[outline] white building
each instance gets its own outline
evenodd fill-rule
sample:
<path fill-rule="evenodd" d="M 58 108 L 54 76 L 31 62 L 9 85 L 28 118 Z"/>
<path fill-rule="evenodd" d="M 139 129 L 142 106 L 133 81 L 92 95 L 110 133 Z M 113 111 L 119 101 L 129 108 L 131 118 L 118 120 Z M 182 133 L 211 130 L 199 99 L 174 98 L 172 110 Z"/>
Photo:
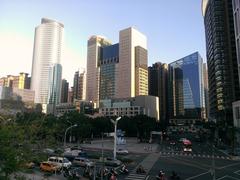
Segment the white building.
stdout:
<path fill-rule="evenodd" d="M 40 25 L 36 27 L 35 32 L 34 46 L 33 53 L 32 71 L 31 86 L 31 90 L 35 91 L 35 97 L 34 102 L 39 103 L 43 105 L 43 112 L 47 113 L 47 105 L 54 106 L 60 102 L 61 82 L 62 69 L 61 64 L 61 60 L 63 44 L 63 40 L 64 26 L 63 24 L 53 20 L 43 18 Z"/>
<path fill-rule="evenodd" d="M 133 117 L 137 115 L 146 115 L 150 117 L 155 118 L 158 122 L 159 120 L 159 98 L 155 96 L 151 96 L 141 95 L 142 96 L 138 96 L 130 98 L 109 99 L 105 100 L 101 100 L 100 103 L 99 113 L 105 116 L 109 117 L 120 116 L 124 116 Z"/>

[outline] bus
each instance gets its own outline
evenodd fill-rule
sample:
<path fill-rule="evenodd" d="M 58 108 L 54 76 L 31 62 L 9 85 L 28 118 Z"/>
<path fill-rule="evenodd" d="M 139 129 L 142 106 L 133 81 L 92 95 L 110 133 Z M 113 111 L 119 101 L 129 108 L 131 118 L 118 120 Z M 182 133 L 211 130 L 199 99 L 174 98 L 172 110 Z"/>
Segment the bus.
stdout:
<path fill-rule="evenodd" d="M 192 144 L 190 140 L 186 139 L 182 141 L 183 145 L 183 151 L 186 152 L 192 152 Z"/>

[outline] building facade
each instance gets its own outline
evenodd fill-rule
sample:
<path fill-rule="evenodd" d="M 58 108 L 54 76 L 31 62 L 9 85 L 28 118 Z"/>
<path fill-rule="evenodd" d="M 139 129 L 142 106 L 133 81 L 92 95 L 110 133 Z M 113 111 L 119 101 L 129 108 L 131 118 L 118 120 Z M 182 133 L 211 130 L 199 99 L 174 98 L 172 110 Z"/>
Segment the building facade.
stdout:
<path fill-rule="evenodd" d="M 100 100 L 115 98 L 121 98 L 134 97 L 140 95 L 148 95 L 148 71 L 147 66 L 148 58 L 147 60 L 146 38 L 144 35 L 133 28 L 128 28 L 121 31 L 119 35 L 119 43 L 112 44 L 104 38 L 100 36 L 93 36 L 89 39 L 88 44 L 87 76 L 87 89 L 86 87 L 87 100 L 90 101 L 96 102 L 98 108 Z"/>
<path fill-rule="evenodd" d="M 209 98 L 209 120 L 225 123 L 229 125 L 233 125 L 232 102 L 233 102 L 239 99 L 240 92 L 239 87 L 239 83 L 238 70 L 236 50 L 235 37 L 233 17 L 233 8 L 231 0 L 202 0 L 202 11 L 204 19 L 205 28 L 206 44 L 206 51 L 208 68 Z"/>
<path fill-rule="evenodd" d="M 234 20 L 235 34 L 236 50 L 237 57 L 238 67 L 238 71 L 239 77 L 240 77 L 240 4 L 239 0 L 232 0 L 233 4 L 233 14 Z M 238 79 L 240 82 L 240 78 Z"/>
<path fill-rule="evenodd" d="M 99 65 L 100 67 L 100 87 L 99 85 L 100 91 L 99 89 L 100 94 L 99 99 L 101 100 L 106 99 L 110 99 L 115 97 L 116 95 L 116 73 L 119 61 L 119 43 L 101 48 L 101 56 Z"/>
<path fill-rule="evenodd" d="M 105 38 L 101 36 L 93 36 L 88 40 L 87 59 L 87 70 L 86 81 L 87 79 L 86 88 L 86 100 L 89 101 L 93 101 L 96 105 L 98 108 L 99 104 L 99 92 L 100 74 L 100 69 L 99 64 L 100 54 L 101 56 L 100 48 L 103 47 L 110 45 L 112 44 Z"/>
<path fill-rule="evenodd" d="M 30 79 L 31 79 L 28 75 L 28 73 L 24 73 L 22 72 L 17 76 L 11 75 L 7 75 L 7 77 L 4 77 L 0 78 L 0 86 L 8 87 L 12 88 L 25 89 L 30 89 Z"/>
<path fill-rule="evenodd" d="M 146 65 L 148 60 L 143 58 L 147 58 L 147 40 L 146 36 L 141 33 L 134 28 L 131 27 L 120 31 L 119 38 L 119 61 L 117 73 L 116 84 L 116 98 L 120 98 L 133 97 L 140 95 L 140 92 L 143 96 L 148 94 L 147 78 L 148 80 L 147 73 L 147 69 Z M 140 78 L 144 77 L 147 79 L 141 80 Z M 139 60 L 136 64 L 136 57 Z M 141 91 L 139 90 L 141 86 Z M 137 46 L 138 48 L 136 52 Z M 142 54 L 135 54 L 140 53 Z"/>
<path fill-rule="evenodd" d="M 193 123 L 198 120 L 203 120 L 205 111 L 204 110 L 205 105 L 204 98 L 203 74 L 203 63 L 201 58 L 198 52 L 192 54 L 174 62 L 169 64 L 168 70 L 169 70 L 168 77 L 169 75 L 169 113 L 170 123 L 179 124 L 185 123 L 187 119 L 191 119 Z"/>
<path fill-rule="evenodd" d="M 74 76 L 73 89 L 73 99 L 76 100 L 84 100 L 85 98 L 85 72 L 81 73 L 78 72 L 80 71 L 76 71 Z"/>
<path fill-rule="evenodd" d="M 130 98 L 108 99 L 102 100 L 101 99 L 100 104 L 99 113 L 103 115 L 108 117 L 121 116 L 125 116 L 132 117 L 134 116 L 143 114 L 156 119 L 156 121 L 159 121 L 159 111 L 158 113 L 159 106 L 159 102 L 158 97 L 154 96 L 148 96 L 143 95 Z"/>
<path fill-rule="evenodd" d="M 32 70 L 31 86 L 31 90 L 35 91 L 35 103 L 44 104 L 43 108 L 43 112 L 47 113 L 47 105 L 54 106 L 60 102 L 61 84 L 62 69 L 61 64 L 61 60 L 63 44 L 63 40 L 64 26 L 63 24 L 56 21 L 45 18 L 43 18 L 40 25 L 35 29 L 35 34 L 33 55 Z M 54 109 L 53 107 L 49 109 Z"/>
<path fill-rule="evenodd" d="M 208 119 L 209 115 L 209 94 L 208 79 L 208 73 L 207 64 L 205 63 L 203 63 L 203 73 L 204 89 L 205 105 L 205 109 L 206 119 Z"/>
<path fill-rule="evenodd" d="M 164 63 L 158 62 L 152 65 L 153 66 L 148 67 L 148 85 L 149 95 L 156 96 L 159 98 L 159 110 L 160 122 L 164 124 L 167 124 L 168 122 L 168 65 Z"/>
<path fill-rule="evenodd" d="M 69 84 L 66 79 L 62 79 L 61 95 L 61 103 L 67 103 L 68 101 L 68 94 Z"/>

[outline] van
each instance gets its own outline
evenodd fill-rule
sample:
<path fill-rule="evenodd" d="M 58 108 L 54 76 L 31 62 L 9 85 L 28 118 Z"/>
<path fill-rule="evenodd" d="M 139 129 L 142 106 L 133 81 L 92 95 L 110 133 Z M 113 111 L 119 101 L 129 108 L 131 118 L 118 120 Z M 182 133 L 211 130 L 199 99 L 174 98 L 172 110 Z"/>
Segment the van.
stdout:
<path fill-rule="evenodd" d="M 62 167 L 67 168 L 71 168 L 69 167 L 73 164 L 66 158 L 60 157 L 49 157 L 48 160 L 49 163 Z"/>

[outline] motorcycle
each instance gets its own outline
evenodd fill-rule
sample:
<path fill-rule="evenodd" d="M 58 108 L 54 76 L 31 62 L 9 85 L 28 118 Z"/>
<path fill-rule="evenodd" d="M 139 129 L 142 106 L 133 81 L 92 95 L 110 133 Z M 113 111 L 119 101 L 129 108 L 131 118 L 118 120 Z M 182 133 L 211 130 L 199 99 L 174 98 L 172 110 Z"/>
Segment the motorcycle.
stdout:
<path fill-rule="evenodd" d="M 156 177 L 157 180 L 165 180 L 165 173 L 162 171 L 160 171 L 158 175 Z"/>
<path fill-rule="evenodd" d="M 119 170 L 120 174 L 128 174 L 129 172 L 128 170 L 125 166 L 121 166 L 123 167 Z"/>

